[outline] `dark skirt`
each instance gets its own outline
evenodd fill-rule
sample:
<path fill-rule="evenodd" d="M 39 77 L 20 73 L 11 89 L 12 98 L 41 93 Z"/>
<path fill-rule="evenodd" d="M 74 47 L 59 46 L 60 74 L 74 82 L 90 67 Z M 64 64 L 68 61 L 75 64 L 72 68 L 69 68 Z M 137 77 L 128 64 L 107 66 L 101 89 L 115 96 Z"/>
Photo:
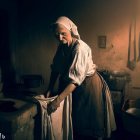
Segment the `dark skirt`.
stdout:
<path fill-rule="evenodd" d="M 81 85 L 76 88 L 72 94 L 72 114 L 73 126 L 74 132 L 75 132 L 79 135 L 83 135 L 95 137 L 104 137 L 108 134 L 105 134 L 107 130 L 106 130 L 108 126 L 107 122 L 109 122 L 109 126 L 110 124 L 109 119 L 115 124 L 114 121 L 115 121 L 114 118 L 110 118 L 108 119 L 107 116 L 109 116 L 110 112 L 108 111 L 113 111 L 112 108 L 113 108 L 110 100 L 111 100 L 110 95 L 109 88 L 108 90 L 107 85 L 102 77 L 97 73 L 96 72 L 93 76 L 87 77 L 85 79 Z M 63 83 L 59 84 L 62 86 L 63 84 L 63 88 L 61 87 L 60 89 L 62 90 L 65 86 L 64 86 L 66 84 Z M 107 107 L 108 104 L 105 102 L 108 102 L 109 100 L 109 108 L 111 108 L 111 110 L 108 110 Z M 113 112 L 111 112 L 112 116 L 114 115 Z M 109 127 L 109 129 L 112 129 L 110 125 Z M 106 92 L 105 88 L 106 90 L 107 88 L 107 94 Z"/>
<path fill-rule="evenodd" d="M 103 136 L 104 134 L 104 105 L 102 92 L 103 86 L 102 82 L 100 78 L 96 72 L 94 75 L 90 77 L 86 77 L 86 78 L 80 86 L 76 88 L 72 95 L 72 111 L 73 125 L 74 131 L 78 132 L 76 133 L 92 136 Z"/>

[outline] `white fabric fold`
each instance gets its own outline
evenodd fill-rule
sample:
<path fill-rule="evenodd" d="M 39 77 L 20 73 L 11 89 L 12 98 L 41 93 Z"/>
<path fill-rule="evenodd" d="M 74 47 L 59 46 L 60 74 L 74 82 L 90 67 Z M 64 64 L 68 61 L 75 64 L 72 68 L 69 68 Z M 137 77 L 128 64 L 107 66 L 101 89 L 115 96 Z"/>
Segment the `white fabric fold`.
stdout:
<path fill-rule="evenodd" d="M 47 107 L 48 103 L 54 100 L 57 96 L 50 98 L 45 98 L 44 95 L 40 95 L 33 97 L 39 102 L 41 109 L 41 121 L 42 129 L 41 140 L 73 140 L 72 120 L 71 115 L 71 103 L 72 105 L 71 99 L 71 95 L 66 97 L 60 104 L 60 107 L 56 108 L 58 109 L 50 115 L 48 115 L 47 111 Z"/>

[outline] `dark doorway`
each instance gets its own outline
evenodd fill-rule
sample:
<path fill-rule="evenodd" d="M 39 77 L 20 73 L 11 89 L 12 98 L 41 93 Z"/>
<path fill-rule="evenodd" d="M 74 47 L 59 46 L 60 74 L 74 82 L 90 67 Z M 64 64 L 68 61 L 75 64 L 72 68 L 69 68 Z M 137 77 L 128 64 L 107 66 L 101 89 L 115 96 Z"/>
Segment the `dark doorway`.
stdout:
<path fill-rule="evenodd" d="M 8 12 L 3 10 L 0 10 L 0 63 L 1 73 L 3 85 L 3 91 L 5 91 L 10 87 L 12 86 L 15 80 L 13 79 L 15 79 L 13 66 L 12 65 L 10 49 L 9 40 L 9 21 Z"/>

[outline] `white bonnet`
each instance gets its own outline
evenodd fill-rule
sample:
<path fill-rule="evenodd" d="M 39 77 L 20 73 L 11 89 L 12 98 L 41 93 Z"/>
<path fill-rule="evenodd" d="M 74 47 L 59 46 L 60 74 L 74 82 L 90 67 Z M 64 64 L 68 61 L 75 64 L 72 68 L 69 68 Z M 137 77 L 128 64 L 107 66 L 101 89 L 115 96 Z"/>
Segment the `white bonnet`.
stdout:
<path fill-rule="evenodd" d="M 72 35 L 73 36 L 77 38 L 78 39 L 80 39 L 80 36 L 78 32 L 77 27 L 70 19 L 64 16 L 62 16 L 58 18 L 54 23 L 55 24 L 60 24 L 64 26 L 69 30 L 71 31 Z"/>

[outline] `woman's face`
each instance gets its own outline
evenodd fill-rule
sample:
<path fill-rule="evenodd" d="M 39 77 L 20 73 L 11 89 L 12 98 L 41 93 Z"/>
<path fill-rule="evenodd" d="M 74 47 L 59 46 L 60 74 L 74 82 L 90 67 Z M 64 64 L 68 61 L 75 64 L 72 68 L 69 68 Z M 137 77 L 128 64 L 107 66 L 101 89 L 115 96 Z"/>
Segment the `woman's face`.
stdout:
<path fill-rule="evenodd" d="M 59 24 L 55 27 L 54 33 L 56 38 L 59 42 L 61 44 L 68 44 L 68 47 L 72 42 L 72 38 L 71 33 L 67 28 L 66 29 L 63 25 Z"/>

